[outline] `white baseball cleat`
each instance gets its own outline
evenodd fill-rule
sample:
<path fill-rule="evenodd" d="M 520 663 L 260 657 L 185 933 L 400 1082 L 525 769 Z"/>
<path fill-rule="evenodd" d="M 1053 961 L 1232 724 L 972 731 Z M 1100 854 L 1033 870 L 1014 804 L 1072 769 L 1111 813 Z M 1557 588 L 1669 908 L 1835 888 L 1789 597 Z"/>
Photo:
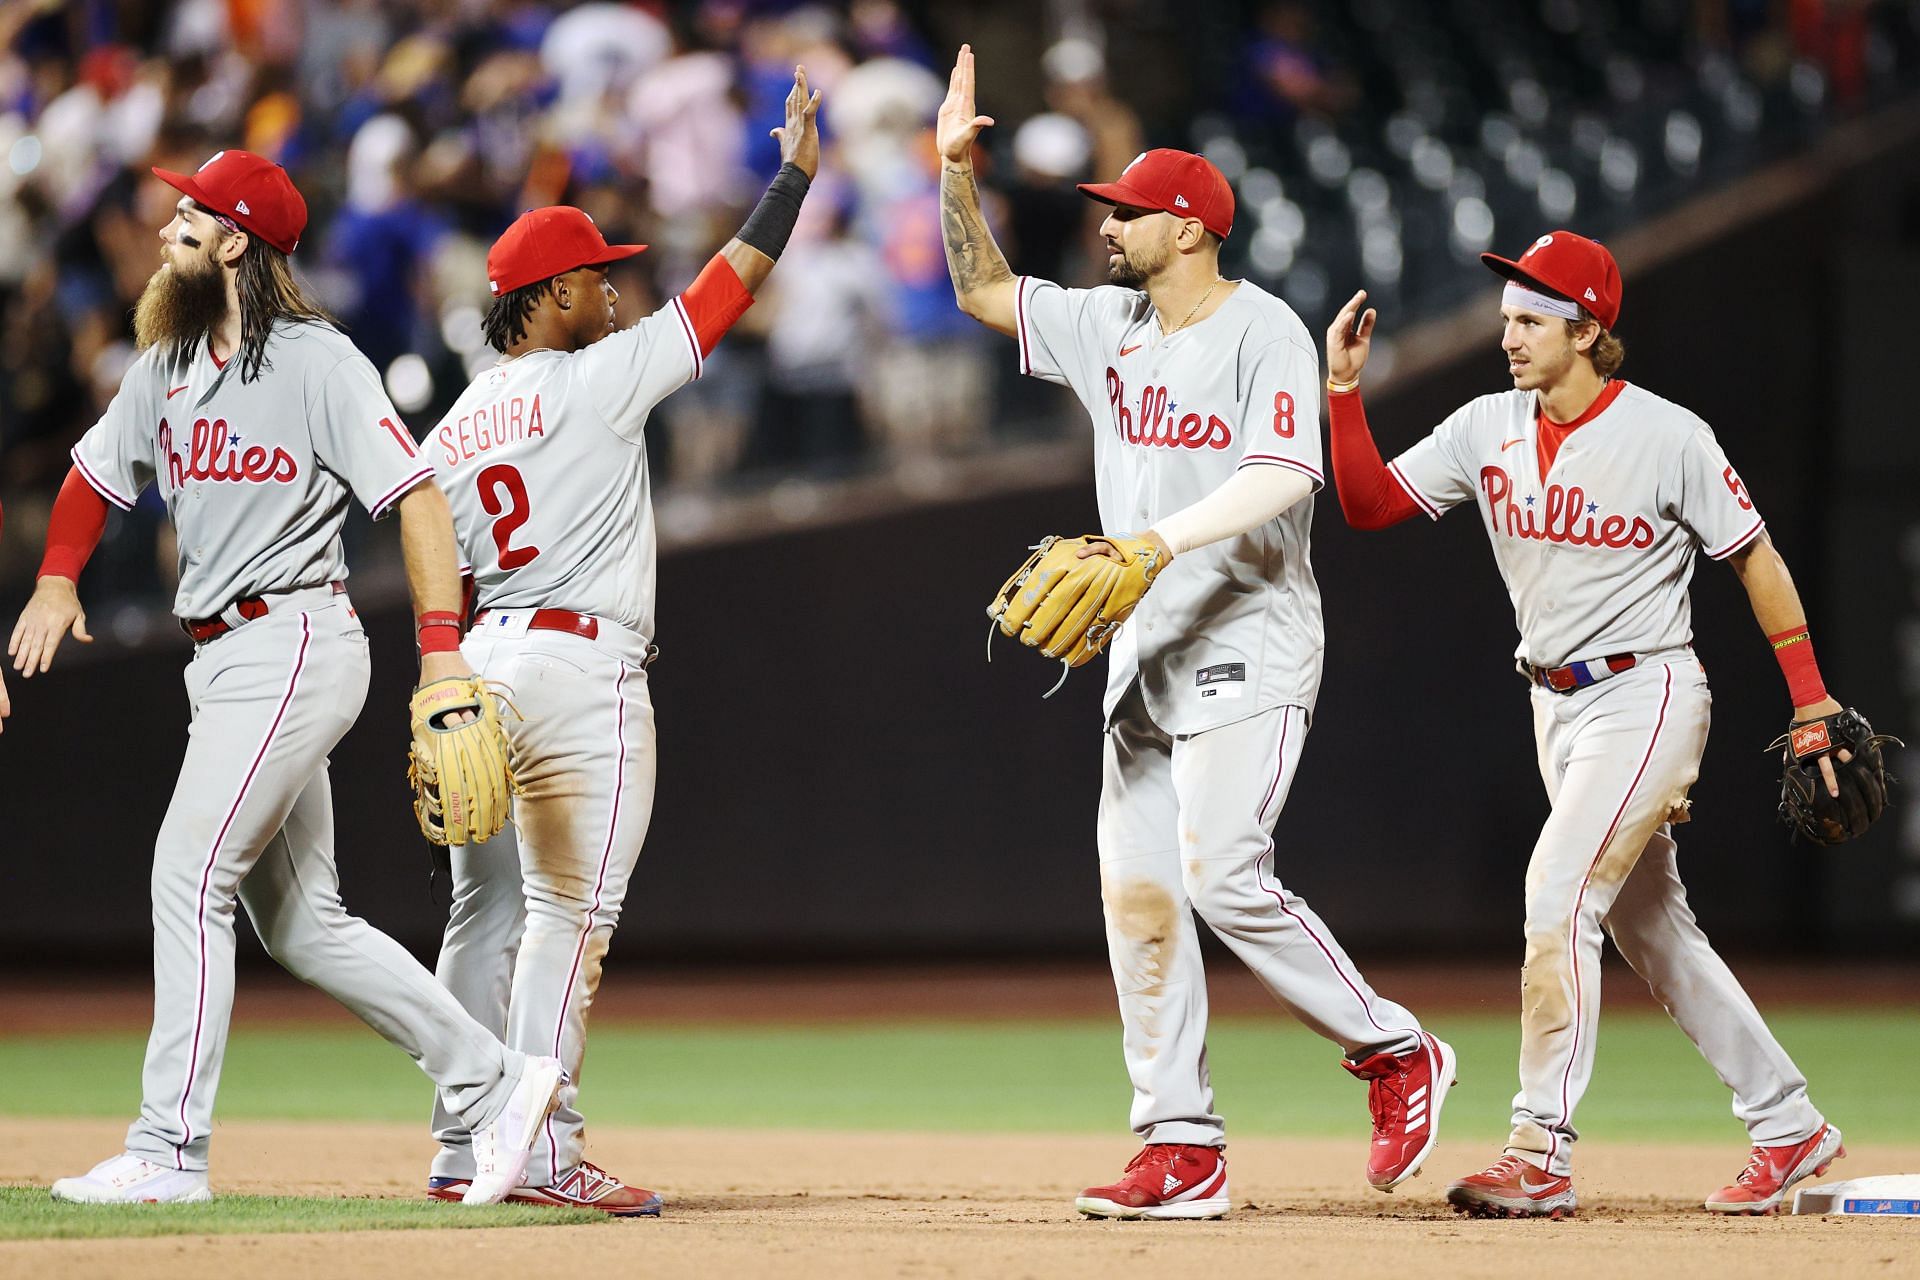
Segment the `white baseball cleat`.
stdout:
<path fill-rule="evenodd" d="M 530 1150 L 544 1121 L 557 1104 L 557 1093 L 568 1078 L 559 1059 L 547 1057 L 527 1057 L 519 1080 L 493 1122 L 473 1133 L 472 1148 L 476 1172 L 463 1197 L 463 1204 L 497 1204 L 524 1183 Z"/>
<path fill-rule="evenodd" d="M 178 1170 L 157 1164 L 125 1151 L 99 1163 L 86 1174 L 57 1180 L 51 1187 L 52 1199 L 73 1203 L 193 1203 L 211 1200 L 207 1172 Z"/>

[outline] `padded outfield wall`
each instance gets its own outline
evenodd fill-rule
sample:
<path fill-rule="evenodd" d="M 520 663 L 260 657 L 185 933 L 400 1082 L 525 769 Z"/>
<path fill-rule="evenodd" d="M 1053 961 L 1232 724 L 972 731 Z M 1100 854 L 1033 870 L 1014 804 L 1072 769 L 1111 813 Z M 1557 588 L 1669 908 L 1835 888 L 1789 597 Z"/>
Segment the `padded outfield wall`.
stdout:
<path fill-rule="evenodd" d="M 661 750 L 660 799 L 620 935 L 621 954 L 798 960 L 823 954 L 1099 953 L 1101 938 L 1093 844 L 1101 675 L 1090 667 L 1042 702 L 1051 673 L 1007 644 L 986 664 L 983 603 L 1030 540 L 1094 526 L 1091 477 L 668 557 L 661 566 L 662 661 L 652 671 Z M 1748 482 L 1808 601 L 1830 686 L 1887 728 L 1920 742 L 1920 452 L 1911 404 L 1913 299 L 1920 290 L 1920 151 L 1908 117 L 1840 133 L 1821 155 L 1670 216 L 1615 243 L 1626 271 L 1624 376 L 1703 414 Z M 1316 511 L 1314 557 L 1327 608 L 1328 668 L 1313 733 L 1278 831 L 1279 871 L 1359 952 L 1518 954 L 1522 868 L 1546 807 L 1533 762 L 1525 686 L 1511 671 L 1512 616 L 1474 513 L 1368 535 L 1348 530 L 1327 494 Z M 21 956 L 138 957 L 147 947 L 149 850 L 184 745 L 183 642 L 11 685 L 17 714 L 0 742 L 0 947 Z M 1790 845 L 1772 817 L 1776 767 L 1760 751 L 1786 717 L 1784 687 L 1729 568 L 1702 561 L 1694 588 L 1697 645 L 1716 691 L 1714 730 L 1681 851 L 1697 914 L 1722 945 L 1772 952 L 1909 952 L 1920 939 L 1920 794 L 1860 846 L 1827 853 Z M 403 781 L 410 638 L 404 612 L 373 608 L 375 672 L 367 711 L 333 759 L 347 905 L 429 952 L 444 911 L 431 897 Z M 1493 284 L 1456 317 L 1407 336 L 1398 375 L 1368 400 L 1383 450 L 1404 448 L 1460 401 L 1504 386 Z"/>

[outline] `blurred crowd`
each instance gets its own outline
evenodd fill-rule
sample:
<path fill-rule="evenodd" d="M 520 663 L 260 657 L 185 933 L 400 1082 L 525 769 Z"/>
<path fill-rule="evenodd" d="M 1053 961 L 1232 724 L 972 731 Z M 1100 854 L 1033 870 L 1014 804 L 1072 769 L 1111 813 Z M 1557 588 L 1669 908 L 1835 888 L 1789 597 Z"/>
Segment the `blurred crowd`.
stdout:
<path fill-rule="evenodd" d="M 1077 430 L 1080 415 L 1050 389 L 1016 378 L 1009 348 L 954 308 L 941 245 L 931 123 L 959 39 L 982 48 L 982 108 L 1000 119 L 982 161 L 990 217 L 1017 270 L 1083 285 L 1100 280 L 1099 210 L 1074 193 L 1074 182 L 1114 175 L 1147 144 L 1204 149 L 1236 182 L 1242 213 L 1226 259 L 1318 323 L 1333 291 L 1363 283 L 1414 310 L 1455 298 L 1473 254 L 1497 240 L 1511 251 L 1545 222 L 1603 230 L 1687 191 L 1720 162 L 1748 166 L 1788 128 L 1819 125 L 1905 81 L 1914 6 L 1869 0 L 1188 0 L 984 0 L 955 9 L 884 0 L 0 0 L 0 503 L 0 597 L 30 582 L 51 497 L 67 470 L 67 451 L 109 400 L 133 357 L 128 312 L 152 270 L 176 193 L 147 175 L 151 164 L 190 171 L 221 147 L 242 145 L 287 165 L 312 214 L 294 262 L 379 371 L 416 433 L 425 433 L 474 372 L 495 358 L 481 337 L 487 245 L 522 209 L 560 201 L 585 207 L 609 237 L 652 247 L 614 272 L 623 324 L 659 306 L 737 229 L 778 163 L 771 139 L 796 62 L 823 91 L 823 167 L 772 284 L 695 384 L 663 405 L 649 444 L 668 501 L 757 487 L 786 476 L 920 468 L 1006 440 Z M 163 515 L 152 493 L 135 513 L 115 517 L 85 585 L 92 598 L 165 601 L 172 567 Z"/>

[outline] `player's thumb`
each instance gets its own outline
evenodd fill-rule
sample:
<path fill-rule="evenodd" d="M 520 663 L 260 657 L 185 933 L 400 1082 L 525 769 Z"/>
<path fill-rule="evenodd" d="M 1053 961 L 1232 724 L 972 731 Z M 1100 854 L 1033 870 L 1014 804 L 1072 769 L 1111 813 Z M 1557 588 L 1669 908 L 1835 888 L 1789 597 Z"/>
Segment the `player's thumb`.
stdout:
<path fill-rule="evenodd" d="M 72 627 L 72 634 L 77 641 L 84 643 L 92 643 L 93 639 L 86 627 L 86 618 L 84 612 L 76 615 Z"/>

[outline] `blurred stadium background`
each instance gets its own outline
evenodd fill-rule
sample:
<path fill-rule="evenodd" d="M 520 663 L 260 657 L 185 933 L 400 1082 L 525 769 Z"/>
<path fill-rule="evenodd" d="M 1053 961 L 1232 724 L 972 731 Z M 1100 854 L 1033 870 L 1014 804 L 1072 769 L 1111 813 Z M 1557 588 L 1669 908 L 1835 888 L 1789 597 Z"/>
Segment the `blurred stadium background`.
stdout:
<path fill-rule="evenodd" d="M 1282 296 L 1318 331 L 1353 288 L 1368 287 L 1384 315 L 1368 407 L 1390 453 L 1467 397 L 1500 387 L 1492 281 L 1475 259 L 1563 225 L 1612 243 L 1625 269 L 1626 376 L 1703 413 L 1743 471 L 1808 599 L 1830 685 L 1890 731 L 1920 734 L 1920 465 L 1903 356 L 1920 268 L 1920 4 L 1896 0 L 1049 0 L 628 3 L 9 0 L 0 25 L 0 626 L 26 599 L 68 448 L 106 404 L 133 355 L 128 320 L 174 194 L 146 174 L 240 144 L 285 162 L 314 212 L 296 259 L 422 435 L 491 353 L 480 339 L 486 245 L 524 207 L 569 201 L 651 252 L 616 270 L 624 321 L 657 307 L 735 230 L 777 159 L 766 137 L 796 61 L 825 92 L 823 172 L 769 291 L 692 386 L 663 405 L 650 440 L 662 529 L 659 803 L 615 961 L 1051 957 L 1095 961 L 1102 953 L 1093 847 L 1100 677 L 1089 670 L 1042 703 L 1051 674 L 1012 650 L 985 665 L 983 603 L 1029 541 L 1094 524 L 1086 417 L 1063 392 L 1017 377 L 1013 348 L 954 309 L 940 245 L 930 121 L 959 41 L 979 51 L 989 213 L 1017 271 L 1093 284 L 1098 213 L 1072 190 L 1155 144 L 1204 150 L 1235 182 L 1240 210 L 1226 265 Z M 1363 958 L 1519 961 L 1521 872 L 1543 812 L 1505 598 L 1471 519 L 1362 538 L 1322 498 L 1314 554 L 1328 608 L 1329 673 L 1299 784 L 1280 822 L 1280 869 Z M 81 587 L 98 641 L 32 682 L 8 678 L 16 709 L 0 744 L 0 951 L 137 964 L 149 941 L 145 866 L 184 741 L 183 639 L 167 618 L 174 550 L 152 493 L 110 527 Z M 1698 639 L 1722 712 L 1682 846 L 1698 914 L 1732 950 L 1778 959 L 1911 959 L 1920 940 L 1920 807 L 1911 798 L 1862 844 L 1830 853 L 1792 847 L 1770 813 L 1784 688 L 1730 574 L 1704 564 L 1695 588 Z M 354 517 L 353 591 L 375 637 L 374 692 L 333 763 L 347 904 L 431 955 L 440 919 L 399 767 L 412 660 L 393 530 Z"/>

